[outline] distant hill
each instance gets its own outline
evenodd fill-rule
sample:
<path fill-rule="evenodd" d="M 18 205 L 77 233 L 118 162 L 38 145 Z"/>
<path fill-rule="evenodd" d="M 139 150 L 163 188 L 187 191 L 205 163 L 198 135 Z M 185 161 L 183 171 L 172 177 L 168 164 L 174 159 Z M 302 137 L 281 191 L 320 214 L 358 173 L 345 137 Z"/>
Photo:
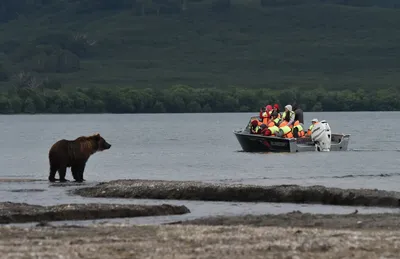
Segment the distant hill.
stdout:
<path fill-rule="evenodd" d="M 309 90 L 318 87 L 329 90 L 356 89 L 398 88 L 400 80 L 400 12 L 396 1 L 352 1 L 282 0 L 240 1 L 218 0 L 214 1 L 158 0 L 131 0 L 99 1 L 58 0 L 26 1 L 4 0 L 0 5 L 0 85 L 6 87 L 17 82 L 34 85 L 44 81 L 49 88 L 102 87 L 109 88 L 122 87 L 143 88 L 147 87 L 159 89 L 178 84 L 196 87 L 215 87 L 223 89 L 232 86 L 255 88 L 271 88 L 276 90 L 293 88 Z M 26 73 L 30 73 L 36 79 L 25 82 Z"/>

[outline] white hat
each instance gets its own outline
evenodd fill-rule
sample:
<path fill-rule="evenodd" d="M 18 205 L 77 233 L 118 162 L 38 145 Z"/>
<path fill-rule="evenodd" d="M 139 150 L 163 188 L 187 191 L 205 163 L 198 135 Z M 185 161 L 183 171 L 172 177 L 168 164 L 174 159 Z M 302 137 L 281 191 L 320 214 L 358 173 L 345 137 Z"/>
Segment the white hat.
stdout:
<path fill-rule="evenodd" d="M 313 118 L 311 122 L 318 122 L 318 119 L 314 118 L 314 120 Z"/>
<path fill-rule="evenodd" d="M 284 107 L 290 111 L 292 111 L 292 106 L 291 105 L 287 105 Z"/>

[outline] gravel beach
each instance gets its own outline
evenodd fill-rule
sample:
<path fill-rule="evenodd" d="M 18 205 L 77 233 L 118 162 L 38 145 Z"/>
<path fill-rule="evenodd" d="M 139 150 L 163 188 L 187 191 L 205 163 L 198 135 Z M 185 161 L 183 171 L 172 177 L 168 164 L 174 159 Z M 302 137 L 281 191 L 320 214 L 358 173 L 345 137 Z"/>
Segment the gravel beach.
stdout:
<path fill-rule="evenodd" d="M 311 228 L 291 228 L 269 227 L 235 226 L 195 226 L 191 225 L 161 226 L 114 226 L 96 225 L 98 226 L 70 228 L 72 227 L 38 227 L 28 228 L 0 227 L 0 252 L 3 259 L 42 258 L 97 258 L 101 259 L 134 258 L 173 258 L 177 259 L 198 258 L 302 258 L 308 259 L 319 258 L 398 258 L 400 251 L 400 231 L 378 230 L 331 230 Z"/>

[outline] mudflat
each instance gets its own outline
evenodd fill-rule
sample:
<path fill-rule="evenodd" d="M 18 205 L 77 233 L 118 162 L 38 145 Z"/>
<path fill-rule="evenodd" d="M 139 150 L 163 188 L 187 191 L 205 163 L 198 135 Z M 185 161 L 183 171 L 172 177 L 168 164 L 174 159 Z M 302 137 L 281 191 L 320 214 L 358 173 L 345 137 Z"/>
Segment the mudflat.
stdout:
<path fill-rule="evenodd" d="M 306 258 L 397 258 L 400 252 L 400 231 L 378 230 L 333 230 L 310 228 L 257 227 L 240 225 L 236 226 L 197 226 L 193 225 L 155 226 L 129 226 L 121 224 L 117 225 L 98 225 L 86 227 L 35 227 L 29 228 L 7 227 L 0 227 L 0 252 L 5 259 L 40 258 L 115 258 L 174 258 L 178 259 L 195 258 Z"/>
<path fill-rule="evenodd" d="M 118 204 L 103 204 L 99 203 L 77 204 L 63 204 L 51 206 L 43 206 L 24 203 L 0 202 L 0 223 L 17 223 L 42 221 L 75 220 L 101 219 L 106 218 L 120 218 L 146 216 L 171 215 L 190 213 L 190 211 L 187 207 L 167 204 L 157 205 Z"/>
<path fill-rule="evenodd" d="M 337 205 L 389 207 L 400 207 L 400 192 L 388 191 L 373 189 L 346 189 L 327 187 L 318 185 L 314 186 L 284 185 L 265 186 L 238 184 L 224 184 L 208 183 L 193 181 L 173 181 L 151 180 L 134 180 L 117 180 L 100 183 L 92 187 L 79 188 L 72 191 L 73 194 L 90 197 L 127 198 L 192 200 L 217 201 L 266 202 L 293 203 L 307 203 Z"/>
<path fill-rule="evenodd" d="M 400 214 L 394 213 L 368 214 L 358 214 L 356 210 L 350 214 L 319 214 L 303 213 L 296 211 L 288 213 L 273 215 L 274 214 L 260 215 L 226 216 L 207 217 L 191 220 L 167 223 L 169 225 L 197 225 L 220 226 L 232 226 L 245 225 L 257 227 L 273 226 L 278 227 L 298 227 L 332 229 L 336 230 L 340 229 L 357 230 L 363 229 L 380 230 L 400 230 Z"/>

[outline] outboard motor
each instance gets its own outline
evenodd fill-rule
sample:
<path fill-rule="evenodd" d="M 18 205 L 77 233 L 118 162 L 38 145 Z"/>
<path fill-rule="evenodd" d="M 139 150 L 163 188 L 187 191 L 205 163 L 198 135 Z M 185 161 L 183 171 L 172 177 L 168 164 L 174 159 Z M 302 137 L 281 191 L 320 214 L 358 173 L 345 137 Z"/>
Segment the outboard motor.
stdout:
<path fill-rule="evenodd" d="M 316 151 L 319 151 L 326 152 L 330 151 L 331 145 L 331 130 L 329 124 L 324 120 L 322 120 L 314 125 L 314 126 L 311 133 L 311 139 L 315 144 Z"/>

